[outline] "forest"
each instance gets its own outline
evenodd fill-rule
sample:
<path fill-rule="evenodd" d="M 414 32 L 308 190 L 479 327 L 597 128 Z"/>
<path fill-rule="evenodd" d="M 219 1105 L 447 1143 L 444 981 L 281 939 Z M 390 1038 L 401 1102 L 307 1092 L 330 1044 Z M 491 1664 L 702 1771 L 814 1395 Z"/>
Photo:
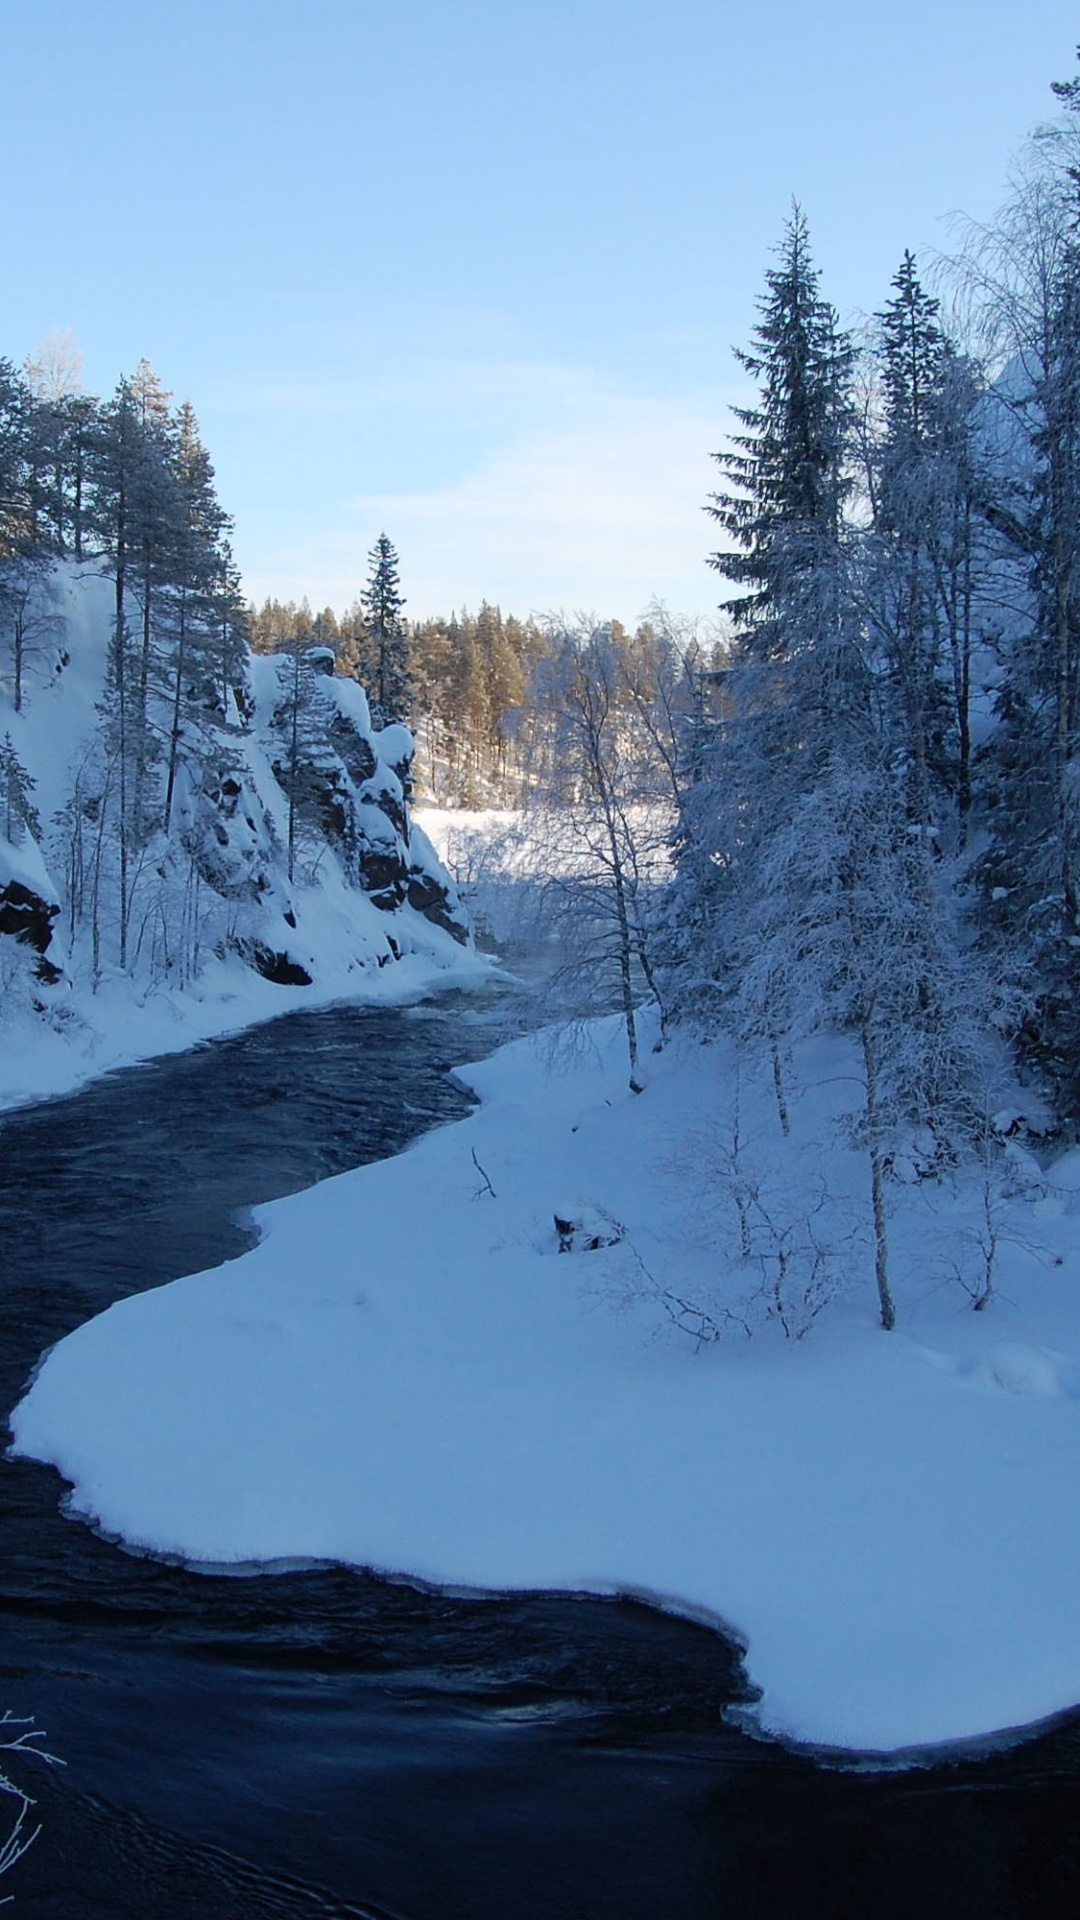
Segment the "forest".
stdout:
<path fill-rule="evenodd" d="M 510 1913 L 537 1860 L 535 1913 L 709 1913 L 1074 1912 L 1080 1359 L 1080 74 L 1053 87 L 1060 115 L 1028 141 L 993 220 L 955 222 L 947 254 L 897 249 L 861 319 L 840 315 L 803 205 L 779 215 L 728 418 L 700 420 L 703 618 L 669 608 L 410 607 L 409 553 L 372 525 L 350 605 L 248 597 L 197 414 L 144 359 L 103 399 L 84 392 L 74 337 L 56 332 L 23 365 L 0 359 L 0 1082 L 4 1151 L 0 1348 L 10 1392 L 4 1605 L 14 1640 L 0 1716 L 0 1872 L 53 1874 L 115 1911 Z M 72 1787 L 39 1788 L 54 1743 Z M 581 1833 L 571 1871 L 551 1840 Z M 504 1822 L 505 1872 L 484 1824 Z"/>
<path fill-rule="evenodd" d="M 878 312 L 855 333 L 845 329 L 822 288 L 804 212 L 795 205 L 769 267 L 753 339 L 738 355 L 752 395 L 737 412 L 707 507 L 719 544 L 709 559 L 727 595 L 711 632 L 653 606 L 632 633 L 611 619 L 504 615 L 498 606 L 409 622 L 395 547 L 383 532 L 358 599 L 345 611 L 243 599 L 211 465 L 190 403 L 178 407 L 146 362 L 103 403 L 81 393 L 71 343 L 56 337 L 21 371 L 0 367 L 0 669 L 14 725 L 0 744 L 4 838 L 41 844 L 68 950 L 85 949 L 92 973 L 150 965 L 181 985 L 224 939 L 285 979 L 296 965 L 253 934 L 221 932 L 220 900 L 274 895 L 265 849 L 276 840 L 287 892 L 329 810 L 358 885 L 385 908 L 412 899 L 464 934 L 428 854 L 410 876 L 406 803 L 416 787 L 440 805 L 516 807 L 516 837 L 559 877 L 550 888 L 580 1003 L 622 1008 L 636 1083 L 635 1008 L 656 998 L 666 1019 L 729 1032 L 770 1059 L 781 1113 L 789 1049 L 818 1031 L 856 1038 L 864 1083 L 863 1124 L 879 1217 L 898 1135 L 917 1127 L 928 1165 L 991 1149 L 1003 1126 L 1070 1124 L 1078 1110 L 1080 490 L 1080 175 L 1074 120 L 1080 82 L 1057 86 L 1067 116 L 1022 155 L 1008 204 L 927 277 L 907 251 Z M 61 589 L 86 602 L 88 570 L 109 586 L 93 617 L 107 637 L 92 740 L 44 822 L 16 742 L 19 721 L 83 643 Z M 278 813 L 255 793 L 238 744 L 259 725 L 251 673 L 264 653 L 277 661 L 268 722 Z M 338 687 L 359 681 L 368 695 L 350 770 Z M 1025 1120 L 996 1092 L 1013 1066 L 1034 1091 Z M 878 1275 L 883 1321 L 892 1320 L 881 1224 Z M 5 931 L 30 934 L 9 901 Z M 53 968 L 38 938 L 38 980 Z"/>

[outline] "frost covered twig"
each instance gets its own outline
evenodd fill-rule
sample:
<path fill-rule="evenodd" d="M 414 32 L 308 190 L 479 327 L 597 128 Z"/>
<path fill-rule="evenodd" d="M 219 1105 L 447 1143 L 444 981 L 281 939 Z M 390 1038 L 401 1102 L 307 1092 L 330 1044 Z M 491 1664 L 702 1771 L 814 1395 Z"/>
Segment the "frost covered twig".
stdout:
<path fill-rule="evenodd" d="M 30 1827 L 29 1822 L 35 1803 L 30 1795 L 0 1766 L 0 1793 L 15 1803 L 9 1827 L 0 1838 L 0 1875 L 4 1874 L 22 1858 L 41 1831 L 40 1823 Z M 0 1753 L 31 1755 L 48 1765 L 56 1766 L 64 1764 L 39 1744 L 46 1736 L 28 1719 L 15 1717 L 8 1709 L 0 1717 Z M 0 1900 L 0 1905 L 10 1904 L 12 1896 Z"/>

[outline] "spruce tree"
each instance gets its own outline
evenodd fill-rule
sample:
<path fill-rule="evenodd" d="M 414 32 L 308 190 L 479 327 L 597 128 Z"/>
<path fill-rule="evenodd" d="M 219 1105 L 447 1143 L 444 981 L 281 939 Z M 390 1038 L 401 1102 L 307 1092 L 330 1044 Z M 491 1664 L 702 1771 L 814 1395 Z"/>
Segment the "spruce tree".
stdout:
<path fill-rule="evenodd" d="M 1002 638 L 997 686 L 998 724 L 985 752 L 989 841 L 982 867 L 989 919 L 1014 970 L 1023 968 L 1031 1004 L 1021 1040 L 1029 1056 L 1046 1068 L 1071 1112 L 1080 1098 L 1080 1018 L 1080 825 L 1076 773 L 1080 752 L 1080 178 L 1068 162 L 1076 146 L 1043 148 L 1038 169 L 1003 217 L 991 293 L 1012 369 L 998 396 L 1011 435 L 1008 510 L 997 517 L 1019 609 Z"/>
<path fill-rule="evenodd" d="M 949 1133 L 967 1114 L 964 1083 L 978 1052 L 970 1004 L 942 983 L 957 978 L 955 929 L 932 883 L 928 838 L 913 832 L 896 763 L 924 722 L 921 682 L 907 688 L 900 734 L 882 690 L 881 621 L 868 620 L 863 529 L 843 512 L 848 486 L 851 352 L 818 288 L 801 215 L 796 212 L 768 286 L 753 349 L 740 357 L 761 383 L 758 407 L 739 409 L 735 454 L 718 457 L 737 493 L 715 497 L 711 509 L 738 544 L 712 563 L 748 593 L 727 605 L 737 631 L 722 673 L 704 676 L 691 783 L 681 804 L 667 947 L 667 980 L 673 1012 L 696 1023 L 716 1021 L 771 1062 L 781 1127 L 789 1126 L 782 1057 L 787 1046 L 823 1031 L 845 1031 L 857 1046 L 863 1097 L 858 1133 L 868 1155 L 877 1293 L 882 1326 L 896 1321 L 888 1270 L 887 1164 L 895 1129 L 918 1120 Z M 898 292 L 887 406 L 897 448 L 921 436 L 927 359 L 934 360 L 933 320 L 907 263 Z M 916 630 L 921 640 L 922 574 L 916 580 Z M 902 592 L 911 587 L 906 563 L 899 568 Z M 893 521 L 907 530 L 898 495 Z"/>
<path fill-rule="evenodd" d="M 942 500 L 943 465 L 938 456 L 950 353 L 939 319 L 939 302 L 925 293 L 909 250 L 892 282 L 894 294 L 879 317 L 879 357 L 883 395 L 882 434 L 870 468 L 873 532 L 866 544 L 866 604 L 869 621 L 882 654 L 892 700 L 886 719 L 895 737 L 897 760 L 905 775 L 909 816 L 920 835 L 930 828 L 935 813 L 932 764 L 940 771 L 945 723 L 938 675 L 944 627 L 941 599 L 944 523 L 953 504 Z"/>
<path fill-rule="evenodd" d="M 28 832 L 40 838 L 41 823 L 31 798 L 36 784 L 20 761 L 8 733 L 0 745 L 0 828 L 11 845 L 19 846 Z"/>
<path fill-rule="evenodd" d="M 933 410 L 948 349 L 940 318 L 940 302 L 926 293 L 920 282 L 914 255 L 907 249 L 892 283 L 894 294 L 881 314 L 883 380 L 885 395 L 886 445 L 900 456 L 925 444 L 930 433 Z"/>
<path fill-rule="evenodd" d="M 779 251 L 779 264 L 769 270 L 752 347 L 736 352 L 741 365 L 760 383 L 758 406 L 733 410 L 743 431 L 733 437 L 730 449 L 715 456 L 732 491 L 712 495 L 707 510 L 735 543 L 710 557 L 710 565 L 745 592 L 723 604 L 739 632 L 743 656 L 761 661 L 788 658 L 806 642 L 804 593 L 821 575 L 823 556 L 837 541 L 846 491 L 845 459 L 850 417 L 849 385 L 852 360 L 851 344 L 839 330 L 834 310 L 819 294 L 819 276 L 811 260 L 806 220 L 796 204 Z"/>
<path fill-rule="evenodd" d="M 405 602 L 400 590 L 397 554 L 387 535 L 382 532 L 369 556 L 370 577 L 361 597 L 363 625 L 357 674 L 368 694 L 373 722 L 379 727 L 408 719 L 411 703 L 408 633 L 402 611 Z"/>

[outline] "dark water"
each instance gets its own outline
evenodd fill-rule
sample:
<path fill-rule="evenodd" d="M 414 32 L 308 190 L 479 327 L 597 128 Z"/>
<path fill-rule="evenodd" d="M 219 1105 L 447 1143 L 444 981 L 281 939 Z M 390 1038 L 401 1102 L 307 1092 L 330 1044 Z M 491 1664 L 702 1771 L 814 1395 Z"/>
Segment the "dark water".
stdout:
<path fill-rule="evenodd" d="M 57 1920 L 253 1920 L 355 1915 L 435 1920 L 748 1920 L 767 1915 L 867 1920 L 1080 1914 L 1080 1716 L 1007 1754 L 897 1773 L 839 1771 L 749 1739 L 721 1718 L 743 1690 L 737 1655 L 712 1633 L 629 1604 L 554 1597 L 453 1600 L 338 1569 L 213 1578 L 133 1557 L 59 1516 L 63 1485 L 50 1470 L 9 1460 L 0 1464 L 0 1705 L 38 1717 L 67 1768 L 33 1775 L 45 1833 L 4 1885 L 21 1913 Z M 401 1146 L 419 1130 L 464 1110 L 440 1064 L 485 1052 L 495 1036 L 495 1013 L 452 995 L 433 1008 L 297 1014 L 237 1038 L 108 1078 L 77 1096 L 0 1119 L 0 1387 L 10 1408 L 42 1348 L 114 1298 L 220 1262 L 250 1241 L 235 1212 Z"/>

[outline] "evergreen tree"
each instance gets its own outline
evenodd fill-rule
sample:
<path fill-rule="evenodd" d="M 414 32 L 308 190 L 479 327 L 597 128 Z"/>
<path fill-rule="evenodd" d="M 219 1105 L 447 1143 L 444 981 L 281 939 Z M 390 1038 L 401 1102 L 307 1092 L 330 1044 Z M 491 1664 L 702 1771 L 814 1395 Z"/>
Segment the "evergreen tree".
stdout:
<path fill-rule="evenodd" d="M 870 466 L 873 532 L 866 542 L 866 616 L 882 652 L 891 698 L 886 719 L 895 737 L 898 770 L 904 774 L 910 820 L 919 833 L 930 832 L 939 819 L 942 782 L 948 782 L 955 794 L 962 836 L 970 800 L 970 685 L 974 564 L 977 550 L 972 419 L 974 395 L 972 383 L 940 326 L 939 303 L 924 292 L 910 251 L 893 279 L 894 295 L 880 315 L 879 359 L 884 399 L 882 433 Z"/>
<path fill-rule="evenodd" d="M 41 534 L 60 552 L 66 551 L 69 531 L 76 553 L 81 553 L 81 493 L 87 448 L 85 434 L 88 410 L 81 394 L 82 356 L 69 329 L 48 334 L 37 353 L 25 363 L 26 384 L 32 403 L 29 418 L 28 449 L 31 495 Z"/>
<path fill-rule="evenodd" d="M 217 564 L 212 595 L 212 611 L 216 640 L 216 700 L 222 720 L 234 724 L 248 717 L 250 698 L 248 680 L 248 650 L 250 645 L 249 612 L 241 592 L 241 580 L 227 535 L 223 535 L 218 544 Z"/>
<path fill-rule="evenodd" d="M 141 608 L 141 641 L 138 679 L 140 708 L 145 721 L 155 652 L 156 620 L 167 589 L 175 580 L 179 547 L 185 542 L 184 509 L 178 482 L 176 428 L 169 406 L 171 397 L 147 361 L 142 359 L 130 384 L 130 401 L 135 415 L 137 456 L 133 467 L 128 519 L 128 535 L 135 562 L 132 575 Z"/>
<path fill-rule="evenodd" d="M 1080 113 L 1080 76 L 1074 76 L 1067 81 L 1050 83 L 1052 92 L 1069 112 Z M 1080 58 L 1080 47 L 1077 47 L 1077 57 Z"/>
<path fill-rule="evenodd" d="M 38 838 L 41 833 L 41 824 L 31 799 L 36 784 L 21 763 L 12 743 L 10 734 L 6 734 L 0 746 L 0 823 L 6 838 L 14 846 L 20 845 L 28 831 Z"/>
<path fill-rule="evenodd" d="M 217 706 L 217 632 L 214 596 L 221 572 L 220 545 L 227 522 L 216 497 L 213 468 L 200 438 L 193 408 L 185 401 L 176 423 L 172 479 L 176 494 L 176 517 L 173 530 L 170 607 L 173 634 L 171 708 L 167 773 L 162 826 L 169 831 L 181 737 L 184 696 L 205 712 Z"/>
<path fill-rule="evenodd" d="M 372 717 L 377 727 L 408 720 L 412 694 L 407 627 L 402 612 L 405 602 L 400 590 L 397 552 L 384 532 L 369 555 L 371 574 L 361 597 L 363 629 L 357 675 L 368 693 Z"/>
<path fill-rule="evenodd" d="M 25 554 L 31 546 L 27 493 L 26 430 L 27 396 L 24 384 L 9 360 L 0 359 L 0 568 L 6 562 Z"/>
<path fill-rule="evenodd" d="M 949 349 L 939 320 L 940 301 L 926 294 L 919 279 L 914 255 L 908 249 L 892 282 L 894 293 L 881 315 L 883 378 L 885 394 L 885 445 L 896 460 L 924 447 L 931 433 L 934 404 L 940 389 L 942 370 Z M 887 504 L 882 504 L 886 515 L 890 510 Z"/>
<path fill-rule="evenodd" d="M 43 654 L 59 652 L 59 637 L 63 630 L 63 622 L 54 611 L 47 594 L 48 561 L 45 556 L 35 554 L 9 563 L 0 573 L 0 632 L 6 641 L 11 665 L 10 685 L 12 705 L 17 714 L 23 709 L 29 667 L 36 657 L 39 662 Z"/>
<path fill-rule="evenodd" d="M 1034 167 L 984 249 L 977 267 L 998 338 L 1012 362 L 995 392 L 998 414 L 1008 426 L 1008 509 L 996 513 L 1017 606 L 1002 635 L 997 683 L 998 724 L 985 752 L 989 844 L 982 865 L 990 920 L 1013 969 L 1024 969 L 1030 985 L 1030 1009 L 1023 1036 L 1026 1051 L 1048 1070 L 1067 1106 L 1074 1110 L 1080 1084 L 1077 1060 L 1080 1043 L 1080 823 L 1076 776 L 1080 747 L 1080 189 L 1073 141 L 1040 145 Z"/>
<path fill-rule="evenodd" d="M 758 406 L 734 411 L 742 429 L 729 450 L 715 456 L 732 491 L 714 494 L 707 510 L 736 544 L 711 556 L 710 564 L 745 592 L 723 604 L 738 629 L 745 657 L 768 661 L 792 656 L 806 641 L 804 598 L 815 596 L 821 576 L 823 552 L 837 543 L 847 485 L 845 470 L 850 414 L 849 386 L 852 358 L 850 343 L 839 330 L 834 309 L 821 298 L 803 214 L 796 205 L 786 230 L 778 266 L 769 270 L 752 347 L 736 354 L 741 364 L 761 385 Z"/>
<path fill-rule="evenodd" d="M 768 287 L 754 351 L 741 357 L 762 383 L 760 404 L 736 415 L 744 430 L 724 470 L 742 492 L 716 499 L 713 510 L 742 550 L 715 556 L 713 564 L 751 592 L 728 606 L 738 630 L 722 674 L 706 677 L 712 711 L 702 711 L 692 763 L 695 776 L 682 801 L 667 942 L 667 973 L 674 1012 L 697 1022 L 712 1017 L 771 1056 L 781 1125 L 788 1125 L 782 1058 L 785 1045 L 824 1028 L 849 1032 L 858 1045 L 864 1098 L 860 1132 L 869 1160 L 876 1279 L 881 1322 L 888 1329 L 896 1319 L 889 1279 L 885 1168 L 896 1127 L 920 1121 L 948 1132 L 967 1117 L 966 1086 L 978 1054 L 972 1005 L 941 982 L 963 979 L 956 929 L 941 905 L 928 833 L 914 833 L 897 763 L 920 762 L 915 817 L 928 826 L 924 741 L 933 701 L 933 651 L 928 639 L 930 572 L 924 572 L 912 496 L 899 477 L 930 432 L 930 400 L 943 347 L 909 259 L 901 270 L 886 332 L 886 446 L 879 504 L 886 548 L 898 557 L 887 584 L 896 604 L 868 619 L 863 530 L 846 520 L 850 353 L 818 288 L 798 213 Z M 899 703 L 881 697 L 891 668 L 904 693 Z"/>
<path fill-rule="evenodd" d="M 714 496 L 709 510 L 737 541 L 737 548 L 713 555 L 710 564 L 749 591 L 725 606 L 737 625 L 716 711 L 703 720 L 692 752 L 696 778 L 683 797 L 677 843 L 675 998 L 722 998 L 739 965 L 728 937 L 740 918 L 732 902 L 752 880 L 770 833 L 810 788 L 845 733 L 858 755 L 867 722 L 871 685 L 851 575 L 850 543 L 841 512 L 846 495 L 851 349 L 839 333 L 833 310 L 820 296 L 803 217 L 797 208 L 786 232 L 779 267 L 770 270 L 753 350 L 738 357 L 760 380 L 760 404 L 734 410 L 741 431 L 730 455 L 716 455 L 739 494 Z"/>

